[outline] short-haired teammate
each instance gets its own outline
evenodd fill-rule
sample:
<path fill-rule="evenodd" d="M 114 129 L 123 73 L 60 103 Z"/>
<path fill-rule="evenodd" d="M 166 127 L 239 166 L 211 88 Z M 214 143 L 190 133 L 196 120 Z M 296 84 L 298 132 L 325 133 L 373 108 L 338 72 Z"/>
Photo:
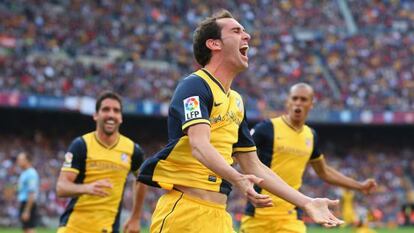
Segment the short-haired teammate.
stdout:
<path fill-rule="evenodd" d="M 203 68 L 186 77 L 178 84 L 171 101 L 168 118 L 169 144 L 153 157 L 145 161 L 140 170 L 139 180 L 150 185 L 170 190 L 159 199 L 156 209 L 152 217 L 151 232 L 164 233 L 188 232 L 186 233 L 224 233 L 233 232 L 231 216 L 225 211 L 225 204 L 233 183 L 251 202 L 260 207 L 271 206 L 271 200 L 268 195 L 258 194 L 253 188 L 253 184 L 258 184 L 263 188 L 305 209 L 315 221 L 329 227 L 343 223 L 330 213 L 328 206 L 338 202 L 325 199 L 312 199 L 290 187 L 259 160 L 256 153 L 256 148 L 248 129 L 243 101 L 238 93 L 230 89 L 231 84 L 236 75 L 248 67 L 247 53 L 250 36 L 239 22 L 235 20 L 228 11 L 222 11 L 200 23 L 194 34 L 193 48 L 196 60 Z M 231 166 L 233 159 L 233 155 L 245 174 L 240 173 Z"/>
<path fill-rule="evenodd" d="M 38 217 L 36 201 L 39 194 L 39 176 L 36 170 L 32 165 L 31 157 L 26 152 L 20 152 L 17 157 L 17 165 L 23 170 L 19 177 L 18 184 L 18 194 L 17 198 L 20 204 L 19 213 L 20 220 L 22 224 L 22 228 L 24 233 L 34 233 L 37 225 Z"/>
<path fill-rule="evenodd" d="M 307 165 L 309 162 L 320 178 L 329 183 L 351 189 L 358 190 L 364 193 L 371 193 L 376 186 L 376 182 L 372 179 L 368 179 L 363 182 L 359 182 L 351 178 L 345 176 L 326 164 L 323 154 L 319 151 L 316 132 L 305 124 L 309 112 L 313 106 L 313 100 L 314 92 L 312 87 L 304 83 L 298 83 L 290 88 L 289 94 L 286 104 L 287 114 L 282 116 L 264 121 L 256 125 L 253 131 L 253 138 L 257 147 L 260 160 L 274 172 L 280 176 L 286 183 L 295 189 L 299 189 L 302 183 L 302 176 Z M 258 186 L 255 186 L 255 190 L 259 193 L 272 196 L 273 207 L 260 209 L 255 207 L 249 202 L 246 208 L 246 216 L 242 218 L 241 233 L 293 232 L 302 233 L 306 232 L 306 228 L 304 224 L 298 217 L 296 206 L 272 194 Z"/>
<path fill-rule="evenodd" d="M 57 184 L 57 194 L 61 197 L 72 197 L 60 219 L 58 233 L 89 232 L 105 233 L 119 232 L 120 218 L 122 206 L 122 198 L 127 177 L 130 171 L 136 174 L 144 158 L 143 152 L 139 145 L 119 133 L 119 127 L 122 122 L 122 102 L 120 96 L 116 93 L 107 91 L 102 93 L 98 98 L 96 104 L 96 111 L 93 117 L 96 122 L 96 131 L 88 133 L 75 139 L 71 144 L 65 156 L 65 160 Z M 125 225 L 124 232 L 140 232 L 140 214 L 146 188 L 143 184 L 137 183 L 134 187 L 134 204 L 132 213 Z"/>

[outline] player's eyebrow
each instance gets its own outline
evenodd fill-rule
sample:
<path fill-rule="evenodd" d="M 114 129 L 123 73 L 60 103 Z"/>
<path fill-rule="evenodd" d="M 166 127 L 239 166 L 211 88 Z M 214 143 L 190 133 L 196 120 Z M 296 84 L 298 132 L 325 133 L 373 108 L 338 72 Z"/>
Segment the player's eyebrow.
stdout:
<path fill-rule="evenodd" d="M 232 31 L 236 30 L 240 31 L 244 31 L 246 30 L 242 27 L 240 26 L 234 26 L 236 27 L 232 27 L 231 30 Z"/>

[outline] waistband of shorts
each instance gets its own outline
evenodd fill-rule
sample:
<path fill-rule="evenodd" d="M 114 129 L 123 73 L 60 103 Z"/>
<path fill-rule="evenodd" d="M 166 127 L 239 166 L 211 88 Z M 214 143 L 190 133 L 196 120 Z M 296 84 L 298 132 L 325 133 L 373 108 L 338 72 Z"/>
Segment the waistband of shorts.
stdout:
<path fill-rule="evenodd" d="M 175 195 L 182 195 L 182 198 L 189 201 L 206 206 L 223 210 L 227 209 L 225 204 L 219 204 L 212 202 L 204 200 L 198 198 L 184 193 L 178 190 L 174 189 L 173 189 L 169 191 L 168 194 Z"/>
<path fill-rule="evenodd" d="M 290 210 L 286 210 L 268 211 L 257 211 L 254 215 L 254 217 L 261 218 L 277 217 L 280 218 L 297 218 L 298 216 L 298 212 L 294 209 Z M 268 207 L 271 208 L 273 207 Z"/>

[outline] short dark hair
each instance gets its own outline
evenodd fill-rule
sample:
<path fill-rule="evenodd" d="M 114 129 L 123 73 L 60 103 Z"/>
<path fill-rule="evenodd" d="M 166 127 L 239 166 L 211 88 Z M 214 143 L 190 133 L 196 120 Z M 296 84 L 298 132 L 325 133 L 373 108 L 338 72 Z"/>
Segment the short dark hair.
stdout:
<path fill-rule="evenodd" d="M 209 39 L 221 39 L 221 28 L 217 21 L 218 19 L 227 18 L 234 18 L 230 12 L 223 9 L 216 13 L 212 16 L 207 18 L 200 23 L 194 32 L 193 39 L 193 52 L 196 60 L 200 65 L 204 67 L 210 60 L 212 56 L 212 52 L 206 45 L 206 41 Z"/>
<path fill-rule="evenodd" d="M 122 110 L 122 99 L 120 95 L 112 91 L 104 91 L 100 93 L 96 101 L 95 110 L 97 112 L 98 112 L 100 108 L 103 101 L 103 100 L 108 99 L 112 99 L 118 101 L 121 107 L 121 112 Z"/>

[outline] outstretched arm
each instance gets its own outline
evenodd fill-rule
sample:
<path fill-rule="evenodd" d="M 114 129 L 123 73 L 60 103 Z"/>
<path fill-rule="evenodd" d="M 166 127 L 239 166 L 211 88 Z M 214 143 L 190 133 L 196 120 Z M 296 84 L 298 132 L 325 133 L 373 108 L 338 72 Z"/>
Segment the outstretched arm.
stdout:
<path fill-rule="evenodd" d="M 359 182 L 351 178 L 344 175 L 333 168 L 327 164 L 323 157 L 310 162 L 310 163 L 315 171 L 321 179 L 328 183 L 346 188 L 360 191 L 366 194 L 372 193 L 375 189 L 377 185 L 375 179 L 368 179 L 362 182 Z"/>
<path fill-rule="evenodd" d="M 242 152 L 244 153 L 239 153 L 235 156 L 243 172 L 255 175 L 263 179 L 263 181 L 257 185 L 266 190 L 305 210 L 308 214 L 316 223 L 321 224 L 326 227 L 333 227 L 342 224 L 343 222 L 335 217 L 330 211 L 328 207 L 338 204 L 337 200 L 335 201 L 324 198 L 311 198 L 302 194 L 287 184 L 277 175 L 260 161 L 257 156 L 256 152 Z"/>
<path fill-rule="evenodd" d="M 126 233 L 140 233 L 141 229 L 140 222 L 142 210 L 146 192 L 147 192 L 147 186 L 144 184 L 139 182 L 135 182 L 133 185 L 133 207 L 131 213 L 129 217 L 126 221 L 123 228 L 123 232 Z"/>

